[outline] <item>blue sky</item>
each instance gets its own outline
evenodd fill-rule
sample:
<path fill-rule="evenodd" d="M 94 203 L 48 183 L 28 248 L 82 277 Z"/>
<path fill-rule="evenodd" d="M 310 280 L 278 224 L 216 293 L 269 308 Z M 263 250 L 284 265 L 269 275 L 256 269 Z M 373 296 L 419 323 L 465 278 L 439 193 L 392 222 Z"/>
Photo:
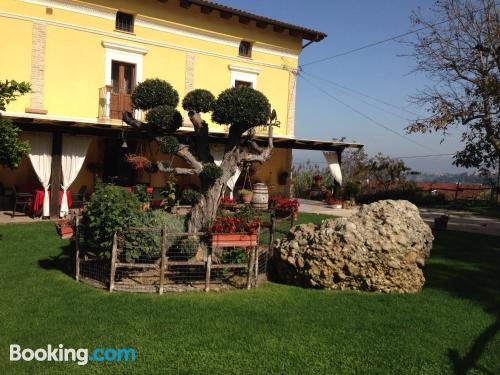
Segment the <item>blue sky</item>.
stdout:
<path fill-rule="evenodd" d="M 221 3 L 328 33 L 327 39 L 306 48 L 301 55 L 299 64 L 303 64 L 410 31 L 410 12 L 420 7 L 427 14 L 433 2 L 429 0 L 412 1 L 388 0 L 311 0 L 306 2 L 302 0 L 218 0 Z M 412 52 L 404 43 L 390 42 L 325 62 L 304 67 L 307 79 L 357 110 L 403 135 L 410 114 L 359 96 L 330 84 L 313 78 L 312 75 L 321 77 L 408 110 L 421 113 L 421 109 L 410 105 L 408 97 L 429 83 L 424 76 L 412 73 L 413 59 L 400 56 Z M 461 148 L 459 141 L 460 131 L 456 130 L 440 144 L 442 138 L 439 134 L 406 136 L 422 146 L 383 129 L 359 114 L 332 99 L 303 79 L 299 78 L 297 96 L 296 137 L 327 140 L 342 137 L 364 143 L 369 154 L 380 152 L 396 157 L 405 156 L 452 153 Z M 423 172 L 454 172 L 463 171 L 451 165 L 451 156 L 443 157 L 404 159 L 410 167 Z M 320 152 L 294 151 L 294 161 L 308 160 L 324 162 Z M 381 109 L 371 106 L 365 103 L 370 103 Z"/>

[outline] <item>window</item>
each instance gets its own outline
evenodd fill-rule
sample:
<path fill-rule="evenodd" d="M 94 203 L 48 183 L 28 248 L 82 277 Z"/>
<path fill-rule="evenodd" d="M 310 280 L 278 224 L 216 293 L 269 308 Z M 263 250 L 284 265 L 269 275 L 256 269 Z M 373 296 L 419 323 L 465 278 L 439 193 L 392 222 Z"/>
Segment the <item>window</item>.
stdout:
<path fill-rule="evenodd" d="M 239 51 L 239 56 L 244 57 L 251 57 L 252 48 L 252 44 L 250 42 L 246 41 L 242 41 L 240 42 Z"/>
<path fill-rule="evenodd" d="M 116 21 L 115 26 L 116 30 L 124 31 L 133 33 L 134 29 L 134 17 L 133 15 L 121 12 L 117 12 L 116 17 Z"/>
<path fill-rule="evenodd" d="M 239 80 L 235 80 L 234 87 L 253 87 L 253 83 L 251 82 Z"/>

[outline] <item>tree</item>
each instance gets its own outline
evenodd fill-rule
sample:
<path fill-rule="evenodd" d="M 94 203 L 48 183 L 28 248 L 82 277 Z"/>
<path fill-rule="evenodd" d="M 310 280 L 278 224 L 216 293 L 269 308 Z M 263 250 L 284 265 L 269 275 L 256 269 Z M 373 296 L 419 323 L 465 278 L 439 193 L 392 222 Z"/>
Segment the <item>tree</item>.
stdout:
<path fill-rule="evenodd" d="M 193 233 L 206 230 L 215 218 L 222 194 L 227 182 L 243 163 L 257 162 L 262 163 L 270 158 L 273 147 L 273 129 L 272 122 L 276 120 L 275 112 L 271 112 L 271 108 L 268 99 L 259 91 L 246 87 L 231 88 L 224 91 L 216 98 L 208 91 L 200 89 L 194 90 L 187 94 L 182 101 L 182 106 L 187 112 L 194 129 L 194 134 L 188 142 L 182 143 L 176 132 L 182 124 L 182 115 L 176 110 L 179 100 L 178 94 L 169 83 L 159 79 L 149 79 L 139 84 L 133 94 L 132 99 L 134 107 L 143 110 L 147 110 L 146 123 L 134 119 L 131 113 L 124 112 L 123 121 L 139 130 L 146 130 L 150 137 L 158 142 L 162 152 L 173 154 L 183 160 L 190 167 L 186 168 L 173 167 L 168 160 L 158 162 L 159 171 L 181 175 L 195 174 L 200 177 L 202 195 L 192 210 L 188 224 L 188 232 Z M 229 133 L 224 155 L 220 167 L 215 165 L 209 149 L 208 124 L 202 118 L 202 114 L 212 112 L 212 121 L 229 126 Z M 254 138 L 256 126 L 268 126 L 268 141 L 265 147 L 258 144 Z"/>
<path fill-rule="evenodd" d="M 385 191 L 397 185 L 401 185 L 406 181 L 406 177 L 411 171 L 402 160 L 391 158 L 380 153 L 379 153 L 367 162 L 366 166 L 369 176 L 375 180 L 378 186 L 382 186 Z"/>
<path fill-rule="evenodd" d="M 431 87 L 425 88 L 413 98 L 415 103 L 427 107 L 430 114 L 426 117 L 417 119 L 406 128 L 409 133 L 438 131 L 446 136 L 451 126 L 463 129 L 461 138 L 465 145 L 463 150 L 457 152 L 454 157 L 454 164 L 458 166 L 491 169 L 498 165 L 500 158 L 500 125 L 499 121 L 500 105 L 500 24 L 498 10 L 495 0 L 441 0 L 436 2 L 434 10 L 437 20 L 426 19 L 420 12 L 415 12 L 412 17 L 412 21 L 417 30 L 416 41 L 411 43 L 414 49 L 413 55 L 416 61 L 416 70 L 425 73 L 435 84 Z"/>
<path fill-rule="evenodd" d="M 342 154 L 342 162 L 341 167 L 343 179 L 346 183 L 350 183 L 361 184 L 365 181 L 368 176 L 368 156 L 366 152 L 362 149 L 346 149 Z"/>
<path fill-rule="evenodd" d="M 29 143 L 26 141 L 22 141 L 19 137 L 20 129 L 9 120 L 4 118 L 0 115 L 0 165 L 12 169 L 18 168 L 23 157 L 29 153 L 30 149 Z M 19 83 L 13 80 L 9 81 L 7 80 L 4 82 L 0 82 L 0 111 L 6 111 L 6 105 L 17 98 L 18 96 L 26 94 L 30 91 L 30 87 L 29 83 L 23 82 Z"/>

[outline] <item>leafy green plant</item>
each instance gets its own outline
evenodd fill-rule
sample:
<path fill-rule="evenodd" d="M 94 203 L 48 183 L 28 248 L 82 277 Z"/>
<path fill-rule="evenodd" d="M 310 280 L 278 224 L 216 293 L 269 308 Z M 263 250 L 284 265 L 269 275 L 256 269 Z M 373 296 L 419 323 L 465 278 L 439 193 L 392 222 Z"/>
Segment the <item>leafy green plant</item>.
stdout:
<path fill-rule="evenodd" d="M 164 105 L 173 108 L 177 107 L 179 100 L 179 96 L 176 90 L 169 83 L 164 80 L 158 79 L 148 79 L 138 84 L 132 95 L 132 102 L 134 107 L 143 110 L 149 110 L 159 106 L 163 106 Z"/>
<path fill-rule="evenodd" d="M 198 203 L 202 196 L 203 195 L 199 192 L 195 190 L 189 189 L 187 189 L 182 192 L 181 197 L 181 202 L 182 204 L 194 206 Z"/>
<path fill-rule="evenodd" d="M 182 125 L 182 116 L 176 108 L 168 105 L 159 105 L 149 110 L 146 115 L 146 119 L 149 124 L 164 133 L 172 133 L 179 129 Z"/>
<path fill-rule="evenodd" d="M 30 83 L 26 82 L 18 82 L 14 80 L 6 80 L 0 83 L 0 111 L 6 111 L 6 105 L 18 97 L 30 92 L 31 88 Z"/>
<path fill-rule="evenodd" d="M 30 146 L 28 142 L 24 141 L 19 138 L 20 129 L 9 120 L 5 119 L 0 114 L 0 165 L 9 168 L 13 170 L 19 167 L 23 157 L 27 155 L 30 150 Z"/>
<path fill-rule="evenodd" d="M 84 237 L 87 243 L 96 251 L 105 257 L 109 257 L 111 251 L 113 234 L 116 232 L 120 234 L 124 232 L 129 224 L 130 218 L 134 217 L 138 214 L 141 205 L 136 195 L 121 187 L 110 184 L 101 184 L 96 184 L 95 191 L 85 205 L 85 212 L 82 220 Z"/>
<path fill-rule="evenodd" d="M 241 132 L 257 126 L 266 124 L 271 114 L 271 106 L 266 96 L 259 91 L 249 87 L 233 87 L 222 92 L 214 103 L 212 117 L 213 121 L 217 123 L 231 125 L 231 127 L 237 127 Z"/>
<path fill-rule="evenodd" d="M 177 187 L 175 182 L 173 179 L 169 179 L 166 183 L 166 185 L 161 193 L 165 199 L 163 203 L 162 201 L 162 205 L 168 205 L 172 203 L 176 200 L 177 191 Z"/>
<path fill-rule="evenodd" d="M 9 120 L 4 118 L 0 115 L 0 165 L 9 168 L 13 170 L 19 167 L 22 158 L 28 154 L 30 150 L 29 142 L 20 140 L 19 135 L 20 129 Z M 13 80 L 0 82 L 0 111 L 6 111 L 6 105 L 20 96 L 30 92 L 30 84 L 26 82 L 19 82 Z"/>
<path fill-rule="evenodd" d="M 165 136 L 160 139 L 159 144 L 160 151 L 167 154 L 175 154 L 179 149 L 179 142 L 177 138 L 173 136 Z"/>
<path fill-rule="evenodd" d="M 187 258 L 191 258 L 195 256 L 197 252 L 200 245 L 198 238 L 194 237 L 189 237 L 187 238 L 183 238 L 178 241 L 177 247 L 178 253 L 182 256 Z"/>
<path fill-rule="evenodd" d="M 207 190 L 213 185 L 216 180 L 222 176 L 222 170 L 220 167 L 213 163 L 207 163 L 202 170 L 199 175 L 202 190 L 206 191 Z"/>
<path fill-rule="evenodd" d="M 145 185 L 141 185 L 141 184 L 135 186 L 134 192 L 138 199 L 141 203 L 146 203 L 150 202 L 152 197 L 151 193 L 149 193 L 147 192 L 147 188 Z"/>
<path fill-rule="evenodd" d="M 138 229 L 128 229 L 123 232 L 123 253 L 127 262 L 132 262 L 141 259 L 141 261 L 156 259 L 161 256 L 161 230 L 165 224 L 167 232 L 172 234 L 185 232 L 184 220 L 175 215 L 166 213 L 161 210 L 149 210 L 147 211 L 137 211 L 132 215 L 128 221 L 129 228 L 140 228 Z M 176 246 L 177 236 L 173 235 L 169 238 L 167 235 L 167 248 Z M 145 230 L 140 230 L 141 228 L 146 229 L 157 229 L 157 231 Z"/>
<path fill-rule="evenodd" d="M 195 89 L 197 90 L 190 91 L 184 98 L 182 102 L 182 107 L 187 111 L 192 111 L 202 113 L 208 112 L 212 110 L 215 99 L 214 95 L 210 91 L 202 89 Z"/>
<path fill-rule="evenodd" d="M 247 262 L 248 260 L 248 255 L 244 248 L 235 248 L 233 249 L 226 249 L 221 253 L 220 258 L 221 263 L 234 264 L 242 264 Z"/>

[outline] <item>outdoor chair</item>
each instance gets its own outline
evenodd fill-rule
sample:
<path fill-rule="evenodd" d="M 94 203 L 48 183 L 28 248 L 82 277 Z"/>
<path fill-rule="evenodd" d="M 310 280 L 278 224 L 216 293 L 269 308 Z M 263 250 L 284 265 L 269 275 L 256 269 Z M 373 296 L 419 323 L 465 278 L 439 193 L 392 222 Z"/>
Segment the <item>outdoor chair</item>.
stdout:
<path fill-rule="evenodd" d="M 72 208 L 82 208 L 84 207 L 85 199 L 85 195 L 87 191 L 87 186 L 83 184 L 77 193 L 73 193 L 71 194 L 72 198 Z"/>
<path fill-rule="evenodd" d="M 33 194 L 31 193 L 19 192 L 18 193 L 15 186 L 12 186 L 12 193 L 14 201 L 14 204 L 11 217 L 14 218 L 16 211 L 17 207 L 22 207 L 22 211 L 25 215 L 26 213 L 26 209 L 28 206 L 33 200 Z"/>

